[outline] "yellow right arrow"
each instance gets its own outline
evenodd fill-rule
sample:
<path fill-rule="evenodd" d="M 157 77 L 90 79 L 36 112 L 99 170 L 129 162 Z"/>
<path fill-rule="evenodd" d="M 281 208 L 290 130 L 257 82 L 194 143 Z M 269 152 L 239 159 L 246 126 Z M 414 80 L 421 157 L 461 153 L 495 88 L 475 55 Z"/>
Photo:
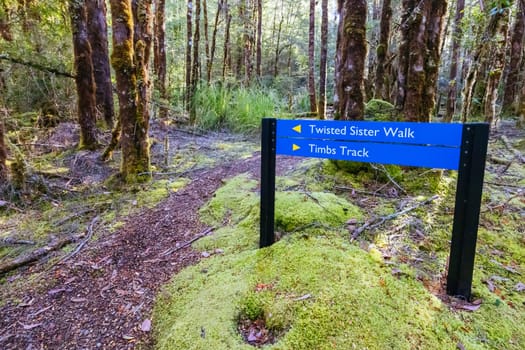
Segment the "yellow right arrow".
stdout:
<path fill-rule="evenodd" d="M 299 150 L 300 148 L 298 145 L 294 144 L 292 146 L 292 150 L 295 151 Z"/>
<path fill-rule="evenodd" d="M 292 128 L 292 129 L 298 133 L 301 133 L 302 131 L 301 125 L 300 124 L 296 126 Z"/>

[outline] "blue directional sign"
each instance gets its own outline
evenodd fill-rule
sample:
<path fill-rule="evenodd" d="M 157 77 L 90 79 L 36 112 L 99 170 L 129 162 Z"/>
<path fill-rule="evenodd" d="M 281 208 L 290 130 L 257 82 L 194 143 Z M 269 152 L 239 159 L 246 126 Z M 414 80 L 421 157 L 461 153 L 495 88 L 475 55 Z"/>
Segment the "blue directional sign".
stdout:
<path fill-rule="evenodd" d="M 391 122 L 338 121 L 300 120 L 277 120 L 277 137 L 286 137 L 316 139 L 342 140 L 409 144 L 432 145 L 459 147 L 461 142 L 462 128 L 463 124 L 427 123 Z"/>
<path fill-rule="evenodd" d="M 459 165 L 460 148 L 411 145 L 379 143 L 334 141 L 328 140 L 281 138 L 277 138 L 276 143 L 276 153 L 286 155 L 344 160 L 388 164 L 457 170 Z"/>

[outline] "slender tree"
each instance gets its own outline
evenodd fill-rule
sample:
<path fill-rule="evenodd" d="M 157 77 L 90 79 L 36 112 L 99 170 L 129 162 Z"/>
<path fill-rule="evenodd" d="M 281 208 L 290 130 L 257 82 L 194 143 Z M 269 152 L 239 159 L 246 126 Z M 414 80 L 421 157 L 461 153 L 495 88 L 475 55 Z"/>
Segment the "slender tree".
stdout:
<path fill-rule="evenodd" d="M 317 112 L 317 108 L 315 80 L 315 10 L 316 0 L 310 0 L 309 17 L 309 29 L 308 52 L 308 88 L 310 104 L 310 112 L 315 115 Z"/>
<path fill-rule="evenodd" d="M 319 99 L 318 108 L 319 112 L 318 114 L 320 119 L 326 119 L 326 93 L 327 85 L 326 81 L 327 77 L 327 63 L 328 41 L 328 0 L 322 0 L 321 5 L 322 10 L 321 27 L 320 59 L 319 74 Z"/>
<path fill-rule="evenodd" d="M 463 20 L 465 0 L 457 0 L 455 17 L 454 22 L 454 29 L 452 37 L 452 44 L 450 64 L 449 81 L 447 102 L 445 118 L 445 121 L 450 122 L 455 114 L 456 108 L 458 78 L 458 63 L 462 34 L 461 21 Z"/>
<path fill-rule="evenodd" d="M 207 0 L 202 0 L 203 14 L 204 29 L 205 47 L 205 56 L 206 62 L 205 66 L 206 72 L 210 61 L 210 49 L 209 30 L 208 15 Z M 201 70 L 198 75 L 202 77 L 202 73 Z M 203 68 L 199 67 L 200 70 Z M 207 80 L 208 82 L 209 84 L 209 80 Z"/>
<path fill-rule="evenodd" d="M 366 29 L 367 3 L 363 0 L 338 0 L 339 26 L 338 24 L 335 70 L 335 88 L 334 105 L 337 119 L 346 120 L 362 120 L 364 117 L 364 70 L 366 55 Z"/>
<path fill-rule="evenodd" d="M 192 28 L 193 6 L 193 0 L 187 0 L 186 26 L 186 48 L 185 71 L 185 90 L 186 88 L 185 100 L 186 110 L 189 111 L 191 106 L 190 107 L 190 102 L 192 98 L 192 50 L 193 42 L 192 35 L 193 33 Z"/>
<path fill-rule="evenodd" d="M 257 77 L 261 77 L 262 73 L 261 69 L 262 63 L 262 31 L 263 13 L 262 0 L 257 0 L 257 25 L 256 56 L 256 73 Z"/>
<path fill-rule="evenodd" d="M 383 0 L 381 14 L 379 40 L 376 51 L 377 61 L 375 77 L 375 91 L 374 96 L 379 99 L 388 100 L 388 95 L 384 86 L 386 70 L 385 69 L 389 44 L 391 24 L 392 13 L 391 0 Z"/>
<path fill-rule="evenodd" d="M 232 15 L 229 8 L 229 3 L 225 0 L 224 4 L 224 8 L 226 20 L 225 37 L 224 41 L 223 60 L 223 66 L 222 75 L 223 81 L 226 76 L 226 72 L 231 69 L 231 29 Z"/>
<path fill-rule="evenodd" d="M 80 127 L 80 140 L 79 147 L 82 149 L 94 149 L 98 147 L 96 124 L 96 107 L 95 84 L 92 59 L 92 50 L 88 38 L 87 14 L 85 0 L 69 0 L 69 8 L 71 19 L 76 74 L 75 79 L 77 90 L 77 97 L 78 119 Z"/>
<path fill-rule="evenodd" d="M 191 74 L 192 78 L 191 85 L 191 93 L 193 97 L 193 95 L 200 79 L 199 73 L 200 69 L 200 36 L 201 4 L 201 0 L 195 0 L 195 17 L 194 26 L 193 47 L 192 70 Z"/>
<path fill-rule="evenodd" d="M 165 29 L 165 0 L 156 0 L 155 7 L 154 45 L 154 60 L 155 86 L 159 94 L 160 100 L 159 117 L 164 120 L 168 115 L 168 110 L 167 106 L 168 102 L 168 94 L 166 84 L 166 66 L 167 62 L 166 53 L 165 38 L 166 34 Z"/>
<path fill-rule="evenodd" d="M 6 0 L 1 0 L 0 3 L 0 38 L 7 41 L 12 41 L 13 39 L 10 22 L 11 22 L 11 12 L 8 6 L 7 5 Z"/>
<path fill-rule="evenodd" d="M 3 117 L 0 117 L 0 131 L 0 193 L 3 186 L 7 183 L 8 179 L 7 157 L 8 155 L 5 140 L 5 135 Z"/>
<path fill-rule="evenodd" d="M 519 83 L 520 67 L 523 57 L 523 43 L 525 31 L 525 22 L 524 1 L 520 0 L 517 4 L 518 10 L 517 10 L 510 43 L 510 59 L 508 72 L 505 85 L 503 101 L 503 111 L 506 113 L 512 113 L 517 111 L 516 99 L 519 94 Z"/>
<path fill-rule="evenodd" d="M 89 40 L 92 50 L 92 61 L 94 69 L 94 76 L 96 87 L 96 104 L 98 111 L 102 114 L 106 124 L 110 130 L 113 126 L 114 112 L 113 90 L 112 87 L 110 66 L 108 44 L 108 38 L 106 12 L 106 6 L 105 1 L 93 0 L 86 0 L 87 7 L 88 29 Z"/>
<path fill-rule="evenodd" d="M 216 47 L 217 43 L 216 40 L 219 23 L 220 15 L 224 5 L 224 0 L 218 0 L 217 10 L 216 12 L 211 42 L 210 54 L 210 58 L 208 62 L 207 63 L 207 81 L 211 83 L 212 75 L 212 69 L 215 56 Z"/>

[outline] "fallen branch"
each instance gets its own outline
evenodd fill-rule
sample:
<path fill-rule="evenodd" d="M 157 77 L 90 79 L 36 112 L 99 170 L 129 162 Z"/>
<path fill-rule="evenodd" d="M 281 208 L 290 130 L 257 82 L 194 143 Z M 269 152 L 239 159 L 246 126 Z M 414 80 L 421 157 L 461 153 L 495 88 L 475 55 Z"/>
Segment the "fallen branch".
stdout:
<path fill-rule="evenodd" d="M 160 256 L 167 256 L 173 253 L 185 248 L 189 246 L 198 240 L 212 233 L 215 229 L 214 227 L 210 227 L 205 230 L 190 240 L 177 247 L 173 248 L 171 248 L 160 254 Z"/>
<path fill-rule="evenodd" d="M 525 156 L 519 151 L 513 147 L 507 137 L 503 135 L 502 137 L 501 135 L 501 139 L 508 150 L 512 151 L 516 159 L 518 159 L 521 163 L 525 163 Z"/>
<path fill-rule="evenodd" d="M 392 196 L 380 193 L 381 192 L 374 191 L 376 192 L 372 192 L 356 189 L 351 187 L 341 186 L 335 186 L 334 188 L 335 190 L 353 192 L 370 196 L 386 198 L 392 198 Z"/>
<path fill-rule="evenodd" d="M 431 197 L 410 207 L 404 209 L 400 211 L 386 216 L 373 218 L 360 227 L 353 230 L 351 237 L 351 241 L 355 240 L 359 235 L 367 229 L 372 229 L 376 228 L 380 226 L 387 221 L 394 219 L 398 217 L 416 209 L 420 207 L 428 204 L 440 197 L 437 194 Z"/>
<path fill-rule="evenodd" d="M 35 242 L 33 241 L 16 239 L 12 237 L 7 237 L 1 240 L 0 243 L 0 248 L 2 247 L 6 247 L 20 245 L 35 245 Z"/>
<path fill-rule="evenodd" d="M 68 236 L 51 242 L 47 245 L 43 247 L 37 249 L 33 251 L 27 255 L 16 258 L 13 260 L 6 262 L 0 264 L 0 275 L 8 272 L 31 263 L 37 261 L 51 252 L 60 249 L 66 245 L 71 243 L 75 241 L 75 237 L 71 236 Z"/>

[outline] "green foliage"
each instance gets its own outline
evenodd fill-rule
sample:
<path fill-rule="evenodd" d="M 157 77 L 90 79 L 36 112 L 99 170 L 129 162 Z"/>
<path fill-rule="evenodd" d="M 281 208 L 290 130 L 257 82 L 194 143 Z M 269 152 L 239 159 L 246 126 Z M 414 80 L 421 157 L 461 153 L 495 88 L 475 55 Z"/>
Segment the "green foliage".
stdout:
<path fill-rule="evenodd" d="M 282 103 L 274 90 L 251 87 L 253 88 L 237 87 L 225 87 L 219 84 L 208 86 L 201 83 L 194 96 L 193 104 L 196 110 L 196 123 L 200 128 L 216 130 L 224 128 L 234 132 L 250 132 L 260 129 L 261 118 L 279 115 Z"/>

